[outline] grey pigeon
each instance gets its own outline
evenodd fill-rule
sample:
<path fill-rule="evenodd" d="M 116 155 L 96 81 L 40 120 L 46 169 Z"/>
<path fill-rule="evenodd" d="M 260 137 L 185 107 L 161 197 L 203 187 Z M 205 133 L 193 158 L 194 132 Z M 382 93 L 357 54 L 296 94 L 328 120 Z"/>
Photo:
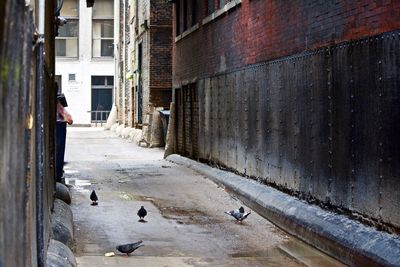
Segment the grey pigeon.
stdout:
<path fill-rule="evenodd" d="M 124 253 L 126 253 L 129 257 L 129 254 L 136 250 L 137 249 L 142 246 L 145 246 L 141 243 L 143 242 L 141 239 L 140 241 L 133 243 L 126 244 L 117 246 L 116 248 L 119 252 Z"/>
<path fill-rule="evenodd" d="M 140 221 L 144 221 L 144 218 L 147 214 L 147 212 L 145 208 L 143 207 L 145 206 L 140 206 L 142 207 L 138 210 L 137 215 L 139 216 L 140 220 Z"/>
<path fill-rule="evenodd" d="M 240 208 L 236 210 L 226 211 L 225 213 L 230 215 L 235 218 L 238 222 L 241 222 L 248 217 L 251 213 L 252 212 L 245 212 L 244 208 L 241 206 Z"/>
<path fill-rule="evenodd" d="M 90 196 L 90 200 L 92 201 L 92 205 L 91 203 L 92 206 L 97 205 L 98 205 L 97 200 L 98 202 L 98 198 L 96 194 L 95 190 L 93 190 Z"/>

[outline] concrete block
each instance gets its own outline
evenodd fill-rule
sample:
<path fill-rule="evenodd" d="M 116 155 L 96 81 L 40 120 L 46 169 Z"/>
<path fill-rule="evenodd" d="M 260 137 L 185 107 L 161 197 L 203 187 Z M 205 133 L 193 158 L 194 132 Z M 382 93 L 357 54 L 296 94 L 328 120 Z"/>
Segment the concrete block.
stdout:
<path fill-rule="evenodd" d="M 117 107 L 114 105 L 113 105 L 108 118 L 106 123 L 104 127 L 104 130 L 110 130 L 115 123 L 116 123 L 117 119 Z"/>
<path fill-rule="evenodd" d="M 76 260 L 73 253 L 72 252 L 67 246 L 60 242 L 56 240 L 52 239 L 50 239 L 49 245 L 47 253 L 47 262 L 46 262 L 48 267 L 76 267 L 77 265 Z"/>
<path fill-rule="evenodd" d="M 116 130 L 119 125 L 120 124 L 116 123 L 112 125 L 110 129 L 112 132 L 116 132 Z"/>
<path fill-rule="evenodd" d="M 142 130 L 138 129 L 134 129 L 130 132 L 129 136 L 129 140 L 137 144 L 138 144 L 142 137 Z"/>
<path fill-rule="evenodd" d="M 130 127 L 126 127 L 128 128 L 124 128 L 121 132 L 121 136 L 126 139 L 127 138 L 129 138 L 130 132 L 134 129 Z"/>
<path fill-rule="evenodd" d="M 122 123 L 121 125 L 120 125 L 116 128 L 116 132 L 117 136 L 121 136 L 122 134 L 122 132 L 125 127 Z"/>
<path fill-rule="evenodd" d="M 54 208 L 53 212 L 51 216 L 52 234 L 52 238 L 59 241 L 63 243 L 72 249 L 73 241 L 73 217 L 71 209 L 66 203 L 59 199 L 55 199 L 54 204 Z"/>

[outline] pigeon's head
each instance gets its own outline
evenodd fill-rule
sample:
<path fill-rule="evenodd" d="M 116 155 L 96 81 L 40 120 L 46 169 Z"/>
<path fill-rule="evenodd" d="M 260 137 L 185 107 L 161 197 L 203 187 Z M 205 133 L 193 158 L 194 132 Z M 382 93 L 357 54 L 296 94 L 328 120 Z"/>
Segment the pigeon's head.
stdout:
<path fill-rule="evenodd" d="M 244 208 L 241 206 L 239 209 L 240 214 L 241 213 L 244 213 Z"/>

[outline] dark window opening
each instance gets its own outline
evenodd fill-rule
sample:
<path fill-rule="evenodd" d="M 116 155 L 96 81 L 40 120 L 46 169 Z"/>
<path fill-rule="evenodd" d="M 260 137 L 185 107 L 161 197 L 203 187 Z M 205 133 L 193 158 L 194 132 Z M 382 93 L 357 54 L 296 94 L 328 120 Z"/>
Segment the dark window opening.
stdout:
<path fill-rule="evenodd" d="M 175 5 L 175 18 L 176 34 L 177 36 L 197 24 L 199 20 L 199 0 L 178 0 Z"/>
<path fill-rule="evenodd" d="M 214 12 L 215 9 L 214 0 L 207 0 L 207 4 L 206 15 L 209 15 Z"/>
<path fill-rule="evenodd" d="M 185 29 L 186 31 L 188 27 L 188 8 L 187 1 L 185 0 L 183 2 L 183 29 L 182 29 L 184 33 Z"/>
<path fill-rule="evenodd" d="M 198 23 L 199 18 L 199 14 L 198 13 L 199 9 L 198 0 L 192 0 L 191 3 L 191 26 L 193 26 L 197 23 Z"/>
<path fill-rule="evenodd" d="M 114 80 L 114 76 L 92 76 L 92 95 L 91 99 L 92 101 L 91 108 L 92 112 L 91 117 L 92 122 L 105 122 L 107 119 L 112 107 L 112 92 Z"/>
<path fill-rule="evenodd" d="M 137 115 L 137 120 L 139 124 L 142 124 L 143 120 L 142 119 L 142 107 L 143 103 L 142 96 L 142 78 L 141 74 L 143 65 L 143 50 L 142 43 L 139 43 L 138 48 L 138 71 L 139 75 L 137 93 L 137 111 L 136 109 Z"/>
<path fill-rule="evenodd" d="M 176 31 L 176 35 L 179 35 L 180 33 L 180 8 L 181 10 L 180 5 L 180 1 L 178 0 L 175 5 L 175 16 L 176 22 L 175 20 Z"/>

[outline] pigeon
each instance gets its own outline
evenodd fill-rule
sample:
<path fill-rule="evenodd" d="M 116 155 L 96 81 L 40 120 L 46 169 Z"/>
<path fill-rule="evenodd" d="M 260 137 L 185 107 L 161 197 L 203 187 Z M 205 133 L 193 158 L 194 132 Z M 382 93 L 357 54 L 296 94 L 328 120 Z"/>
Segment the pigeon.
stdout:
<path fill-rule="evenodd" d="M 142 207 L 138 210 L 137 215 L 138 215 L 140 219 L 139 221 L 144 221 L 144 218 L 147 214 L 147 212 L 145 208 L 143 207 L 145 206 L 140 206 Z"/>
<path fill-rule="evenodd" d="M 91 205 L 93 206 L 98 205 L 97 200 L 98 202 L 98 198 L 95 192 L 95 190 L 93 190 L 90 196 L 90 200 L 92 201 Z"/>
<path fill-rule="evenodd" d="M 145 246 L 141 243 L 143 242 L 141 239 L 140 241 L 133 243 L 126 244 L 117 246 L 116 248 L 119 252 L 124 253 L 126 253 L 129 257 L 129 254 L 136 250 L 137 249 L 142 246 Z"/>
<path fill-rule="evenodd" d="M 230 215 L 235 218 L 238 222 L 241 222 L 248 217 L 251 213 L 252 212 L 245 212 L 244 208 L 242 206 L 237 210 L 233 210 L 224 212 Z"/>

